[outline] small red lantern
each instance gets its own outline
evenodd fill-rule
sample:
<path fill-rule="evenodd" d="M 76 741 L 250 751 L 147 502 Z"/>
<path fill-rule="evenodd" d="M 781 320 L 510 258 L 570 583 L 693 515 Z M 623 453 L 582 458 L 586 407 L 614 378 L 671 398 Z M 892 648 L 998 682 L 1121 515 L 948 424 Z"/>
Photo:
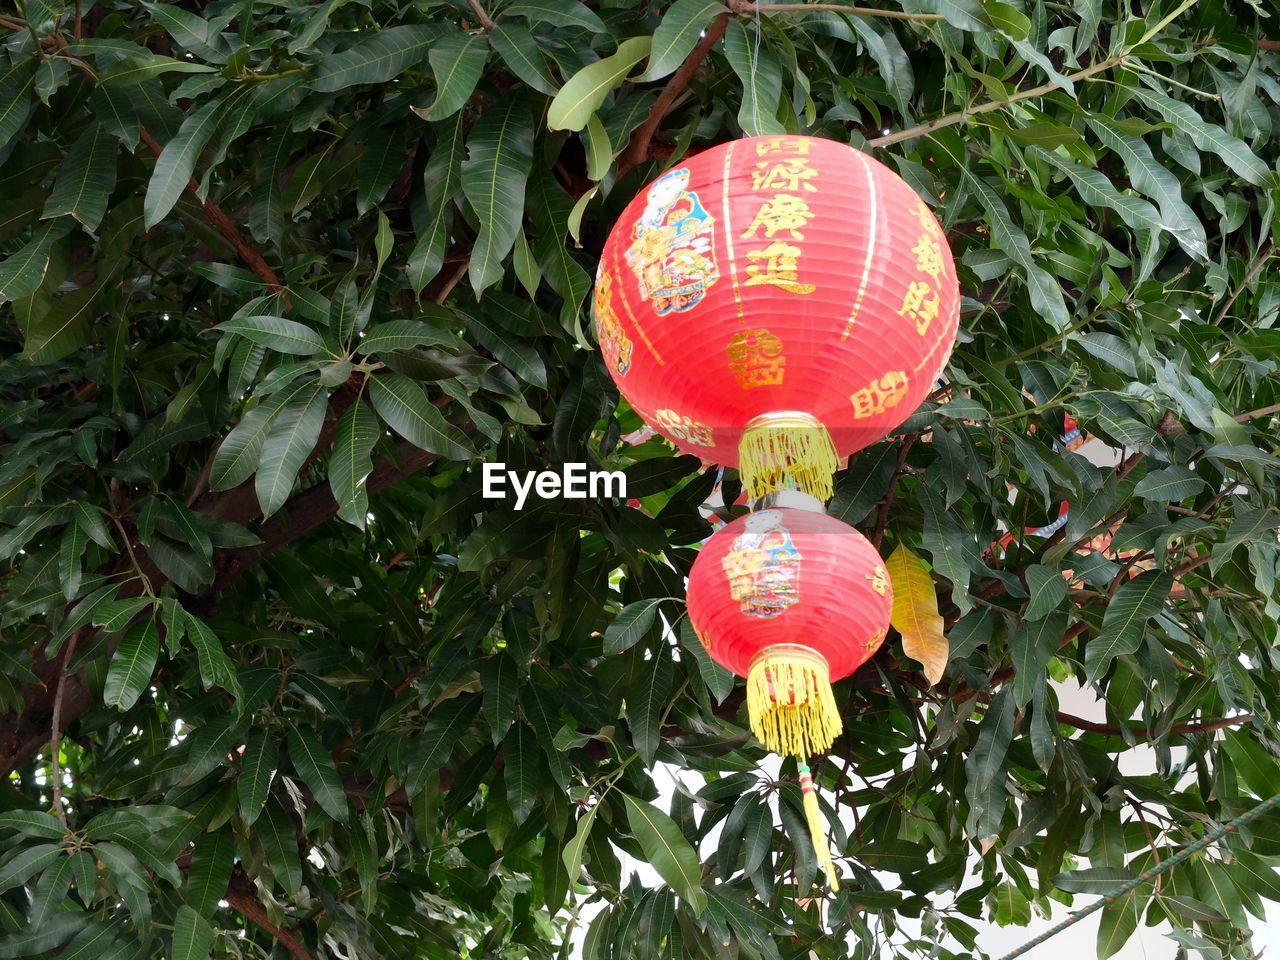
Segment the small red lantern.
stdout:
<path fill-rule="evenodd" d="M 807 816 L 816 849 L 833 888 L 838 886 L 825 842 L 821 818 L 805 758 L 828 749 L 843 727 L 830 684 L 852 673 L 875 653 L 888 632 L 893 589 L 876 549 L 854 528 L 819 511 L 771 506 L 737 519 L 706 540 L 690 572 L 687 594 L 688 615 L 695 632 L 714 660 L 747 680 L 748 713 L 753 732 L 769 750 L 798 756 Z"/>
<path fill-rule="evenodd" d="M 941 228 L 924 202 L 890 169 L 845 144 L 805 136 L 762 136 L 711 147 L 658 178 L 625 209 L 604 247 L 594 295 L 594 318 L 606 363 L 620 390 L 643 419 L 689 453 L 741 469 L 744 486 L 752 499 L 793 486 L 826 500 L 838 460 L 884 437 L 918 408 L 946 365 L 958 326 L 959 292 L 952 256 Z"/>

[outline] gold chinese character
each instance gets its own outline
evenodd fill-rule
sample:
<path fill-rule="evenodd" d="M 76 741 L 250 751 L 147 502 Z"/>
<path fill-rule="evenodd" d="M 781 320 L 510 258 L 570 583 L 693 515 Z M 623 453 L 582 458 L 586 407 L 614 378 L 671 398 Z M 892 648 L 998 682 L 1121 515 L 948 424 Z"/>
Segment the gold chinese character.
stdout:
<path fill-rule="evenodd" d="M 764 285 L 773 285 L 787 292 L 798 294 L 810 294 L 816 289 L 815 285 L 800 282 L 798 278 L 798 262 L 802 249 L 783 241 L 775 240 L 762 249 L 748 251 L 745 257 L 752 262 L 746 267 L 747 278 L 743 286 Z"/>
<path fill-rule="evenodd" d="M 766 238 L 772 239 L 778 231 L 787 231 L 793 239 L 805 239 L 800 231 L 813 217 L 813 213 L 807 203 L 800 197 L 787 194 L 776 194 L 772 199 L 766 200 L 762 203 L 748 229 L 741 235 L 743 239 L 754 239 L 759 229 L 764 228 Z"/>
<path fill-rule="evenodd" d="M 935 238 L 928 233 L 922 233 L 912 251 L 916 256 L 916 264 L 917 270 L 930 276 L 936 284 L 940 284 L 941 276 L 943 269 L 943 258 L 941 246 Z"/>
<path fill-rule="evenodd" d="M 878 415 L 898 404 L 906 394 L 908 386 L 908 380 L 904 371 L 896 370 L 889 372 L 853 393 L 850 398 L 854 419 L 861 419 Z"/>
<path fill-rule="evenodd" d="M 885 569 L 879 564 L 877 564 L 872 574 L 867 575 L 867 579 L 871 581 L 872 588 L 882 597 L 886 595 L 888 587 L 888 581 Z"/>
<path fill-rule="evenodd" d="M 774 163 L 763 161 L 756 163 L 756 171 L 753 175 L 753 190 L 787 190 L 794 191 L 803 189 L 809 192 L 816 192 L 816 187 L 808 182 L 817 172 L 809 166 L 806 159 L 798 157 L 782 159 Z"/>
<path fill-rule="evenodd" d="M 806 138 L 798 137 L 771 137 L 759 139 L 756 143 L 756 150 L 757 156 L 764 156 L 770 153 L 787 151 L 806 156 L 811 142 Z"/>
<path fill-rule="evenodd" d="M 929 209 L 923 200 L 918 199 L 911 212 L 917 219 L 924 230 L 933 235 L 940 235 L 941 231 L 939 225 Z"/>
<path fill-rule="evenodd" d="M 655 418 L 666 434 L 674 439 L 700 446 L 710 446 L 714 445 L 712 428 L 670 409 L 660 409 Z"/>
<path fill-rule="evenodd" d="M 779 338 L 766 329 L 758 328 L 739 332 L 732 337 L 727 348 L 730 369 L 743 389 L 750 389 L 755 387 L 780 385 L 783 381 L 785 359 L 782 354 L 782 344 Z"/>
<path fill-rule="evenodd" d="M 922 281 L 912 281 L 905 292 L 903 302 L 898 312 L 900 316 L 909 318 L 915 323 L 918 333 L 923 336 L 927 331 L 931 323 L 940 315 L 940 299 L 929 284 Z"/>

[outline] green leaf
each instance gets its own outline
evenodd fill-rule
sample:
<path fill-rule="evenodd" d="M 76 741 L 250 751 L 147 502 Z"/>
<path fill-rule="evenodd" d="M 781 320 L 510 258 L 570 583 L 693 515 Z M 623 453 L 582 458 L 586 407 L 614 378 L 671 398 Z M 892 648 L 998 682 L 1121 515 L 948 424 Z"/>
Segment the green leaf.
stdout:
<path fill-rule="evenodd" d="M 449 347 L 456 342 L 436 328 L 421 321 L 404 319 L 380 323 L 370 328 L 355 346 L 360 354 L 368 354 L 408 349 L 417 346 L 423 345 Z"/>
<path fill-rule="evenodd" d="M 328 394 L 320 384 L 314 384 L 311 390 L 304 393 L 281 409 L 276 415 L 265 441 L 255 478 L 255 490 L 264 517 L 269 517 L 283 506 L 291 493 L 299 471 L 316 445 L 328 407 Z"/>
<path fill-rule="evenodd" d="M 295 769 L 303 781 L 310 789 L 314 798 L 323 810 L 336 820 L 345 823 L 349 814 L 348 802 L 340 779 L 331 757 L 313 733 L 295 725 L 288 733 L 289 755 Z"/>
<path fill-rule="evenodd" d="M 0 893 L 25 883 L 31 878 L 55 862 L 63 853 L 60 843 L 46 843 L 23 848 L 7 859 L 0 868 Z"/>
<path fill-rule="evenodd" d="M 410 755 L 406 789 L 411 796 L 417 796 L 427 779 L 446 763 L 456 748 L 459 740 L 470 727 L 481 707 L 481 697 L 464 695 L 446 701 L 433 708 L 428 716 L 426 725 L 416 738 Z"/>
<path fill-rule="evenodd" d="M 608 29 L 600 18 L 585 5 L 575 0 L 519 0 L 502 10 L 503 17 L 520 16 L 533 21 L 546 22 L 558 26 L 582 27 L 595 33 L 608 33 Z"/>
<path fill-rule="evenodd" d="M 698 42 L 703 31 L 716 16 L 725 12 L 725 6 L 716 0 L 675 0 L 663 15 L 662 19 L 652 38 L 652 48 L 647 69 L 638 80 L 645 82 L 661 79 L 676 70 L 685 60 Z"/>
<path fill-rule="evenodd" d="M 149 619 L 134 626 L 124 637 L 111 660 L 103 692 L 103 700 L 109 706 L 125 711 L 132 707 L 150 683 L 159 656 L 159 634 L 154 621 Z"/>
<path fill-rule="evenodd" d="M 443 120 L 464 106 L 478 83 L 488 57 L 488 45 L 483 35 L 457 33 L 448 34 L 432 45 L 428 55 L 436 83 L 437 97 L 423 115 L 430 121 Z"/>
<path fill-rule="evenodd" d="M 148 230 L 165 218 L 176 204 L 192 177 L 199 157 L 220 127 L 229 109 L 247 93 L 247 84 L 230 93 L 225 100 L 212 100 L 189 114 L 176 135 L 166 144 L 157 160 L 148 184 L 144 200 L 144 225 Z"/>
<path fill-rule="evenodd" d="M 13 830 L 24 836 L 36 838 L 60 840 L 64 835 L 65 829 L 60 821 L 53 815 L 38 810 L 8 810 L 0 813 L 0 831 Z"/>
<path fill-rule="evenodd" d="M 523 824 L 532 811 L 537 799 L 540 782 L 539 771 L 542 751 L 532 731 L 522 723 L 516 723 L 503 740 L 503 777 L 506 787 L 507 801 L 516 825 Z"/>
<path fill-rule="evenodd" d="M 362 216 L 377 203 L 381 202 L 404 164 L 406 151 L 406 131 L 401 124 L 379 127 L 369 136 L 362 153 L 357 175 L 357 211 Z M 354 316 L 354 311 L 346 316 L 347 322 L 343 327 L 331 321 L 331 326 L 342 343 L 348 342 L 350 335 L 350 321 Z"/>
<path fill-rule="evenodd" d="M 241 769 L 237 784 L 238 803 L 241 816 L 247 826 L 252 826 L 261 814 L 269 795 L 271 784 L 278 766 L 279 746 L 277 741 L 265 731 L 257 730 L 249 737 L 241 761 Z"/>
<path fill-rule="evenodd" d="M 67 895 L 73 876 L 73 864 L 70 856 L 65 856 L 58 859 L 55 864 L 44 871 L 32 894 L 29 918 L 30 925 L 34 928 L 42 927 L 61 907 Z"/>
<path fill-rule="evenodd" d="M 276 881 L 286 894 L 295 895 L 302 887 L 302 871 L 294 825 L 292 820 L 275 800 L 270 800 L 258 821 L 258 829 L 256 835 L 259 839 L 269 867 Z"/>
<path fill-rule="evenodd" d="M 260 344 L 281 353 L 304 356 L 312 356 L 326 351 L 323 340 L 314 330 L 298 322 L 275 316 L 258 315 L 223 322 L 215 328 L 244 337 L 252 342 Z"/>
<path fill-rule="evenodd" d="M 1012 690 L 1006 686 L 993 698 L 979 727 L 977 742 L 964 763 L 967 780 L 965 793 L 970 805 L 967 827 L 971 835 L 981 838 L 998 837 L 1008 798 L 1005 782 L 1008 775 L 1008 754 L 1013 735 L 1016 706 Z"/>
<path fill-rule="evenodd" d="M 1011 658 L 1015 669 L 1014 694 L 1016 706 L 1020 709 L 1029 702 L 1037 686 L 1047 681 L 1045 674 L 1049 664 L 1058 651 L 1067 627 L 1067 615 L 1060 611 L 1051 613 L 1037 622 L 1021 623 L 1009 638 Z M 1058 580 L 1062 580 L 1061 574 L 1057 573 Z"/>
<path fill-rule="evenodd" d="M 461 165 L 462 190 L 480 222 L 480 229 L 473 246 L 468 271 L 471 284 L 477 296 L 501 278 L 504 260 L 510 252 L 521 227 L 527 181 L 532 166 L 533 118 L 528 104 L 518 97 L 507 97 L 502 105 L 485 111 L 467 139 L 468 157 Z"/>
<path fill-rule="evenodd" d="M 1086 648 L 1085 665 L 1087 679 L 1092 683 L 1102 676 L 1116 656 L 1136 652 L 1141 643 L 1147 621 L 1161 611 L 1173 585 L 1173 577 L 1166 572 L 1152 570 L 1143 572 L 1133 579 L 1121 585 L 1107 606 L 1099 635 L 1089 641 Z"/>
<path fill-rule="evenodd" d="M 214 931 L 207 920 L 189 906 L 184 904 L 178 908 L 174 921 L 172 940 L 171 960 L 205 960 L 209 957 L 214 938 Z"/>
<path fill-rule="evenodd" d="M 651 767 L 661 742 L 660 725 L 674 685 L 674 672 L 669 645 L 661 641 L 648 659 L 636 666 L 637 679 L 635 687 L 627 699 L 627 715 L 635 748 L 646 766 Z"/>
<path fill-rule="evenodd" d="M 371 36 L 361 39 L 345 51 L 322 58 L 314 74 L 313 87 L 320 92 L 335 92 L 357 84 L 374 84 L 387 82 L 410 68 L 424 63 L 432 45 L 442 33 L 442 27 L 435 24 L 401 25 L 379 30 Z"/>
<path fill-rule="evenodd" d="M 686 616 L 681 619 L 679 630 L 679 638 L 682 646 L 692 654 L 696 660 L 700 676 L 710 692 L 717 702 L 723 702 L 734 687 L 736 682 L 734 674 L 712 660 L 708 651 L 695 634 L 690 619 Z"/>
<path fill-rule="evenodd" d="M 1245 142 L 1230 134 L 1222 127 L 1206 122 L 1190 104 L 1141 85 L 1133 85 L 1125 88 L 1129 94 L 1145 102 L 1177 128 L 1189 134 L 1199 149 L 1217 154 L 1238 176 L 1257 187 L 1266 182 L 1271 171 L 1253 152 Z"/>
<path fill-rule="evenodd" d="M 235 668 L 223 649 L 222 644 L 212 629 L 201 619 L 190 614 L 185 614 L 186 632 L 197 652 L 200 673 L 203 689 L 208 690 L 216 685 L 238 697 L 240 692 L 240 687 Z"/>
<path fill-rule="evenodd" d="M 401 374 L 381 374 L 368 381 L 371 400 L 377 413 L 392 429 L 418 447 L 449 459 L 458 460 L 472 459 L 477 455 L 460 431 L 445 421 L 437 408 L 428 401 L 421 387 Z"/>
<path fill-rule="evenodd" d="M 924 509 L 924 524 L 923 547 L 931 553 L 934 571 L 951 582 L 951 596 L 963 615 L 972 605 L 968 592 L 970 569 L 965 554 L 970 548 L 969 535 L 946 506 L 936 487 L 932 485 L 923 485 L 920 490 L 921 503 Z"/>
<path fill-rule="evenodd" d="M 1053 884 L 1060 889 L 1071 893 L 1094 894 L 1112 894 L 1126 882 L 1133 879 L 1135 875 L 1130 869 L 1104 866 L 1072 871 L 1053 877 Z"/>
<path fill-rule="evenodd" d="M 364 529 L 368 510 L 368 499 L 364 484 L 373 467 L 371 453 L 379 434 L 377 418 L 367 405 L 357 400 L 342 418 L 335 435 L 333 450 L 329 460 L 329 483 L 338 507 L 338 516 L 360 529 Z"/>
<path fill-rule="evenodd" d="M 0 263 L 0 304 L 31 296 L 41 287 L 50 263 L 50 251 L 54 243 L 71 231 L 72 221 L 64 219 L 58 219 L 35 227 L 29 240 Z"/>
<path fill-rule="evenodd" d="M 42 214 L 45 219 L 69 214 L 91 231 L 97 229 L 106 211 L 109 198 L 116 181 L 116 159 L 118 144 L 102 124 L 94 123 L 78 138 L 61 166 Z"/>
<path fill-rule="evenodd" d="M 1023 615 L 1025 619 L 1031 621 L 1040 620 L 1059 606 L 1068 594 L 1068 583 L 1061 570 L 1041 565 L 1031 565 L 1026 570 L 1027 585 L 1030 597 Z"/>
<path fill-rule="evenodd" d="M 706 895 L 701 886 L 701 864 L 695 851 L 672 819 L 652 805 L 623 793 L 630 830 L 644 852 L 647 861 L 689 906 L 695 914 L 701 914 L 706 907 Z"/>
<path fill-rule="evenodd" d="M 219 902 L 226 893 L 233 866 L 234 852 L 234 840 L 228 827 L 200 837 L 193 852 L 184 885 L 184 898 L 196 914 L 203 917 L 211 917 L 217 911 Z"/>
<path fill-rule="evenodd" d="M 1257 797 L 1264 799 L 1280 794 L 1280 769 L 1275 758 L 1248 732 L 1243 730 L 1230 730 L 1223 733 L 1223 746 L 1233 765 L 1237 776 Z"/>
<path fill-rule="evenodd" d="M 1154 502 L 1165 503 L 1173 503 L 1180 502 L 1201 492 L 1205 487 L 1205 483 L 1189 468 L 1179 464 L 1175 464 L 1168 467 L 1150 472 L 1137 483 L 1134 489 L 1134 495 Z"/>
<path fill-rule="evenodd" d="M 422 290 L 438 273 L 443 263 L 448 239 L 448 212 L 456 195 L 461 187 L 461 166 L 465 143 L 464 113 L 459 112 L 449 123 L 440 125 L 435 146 L 431 152 L 424 173 L 425 194 L 429 208 L 429 218 L 409 259 L 406 269 L 415 294 L 421 294 Z"/>
<path fill-rule="evenodd" d="M 609 92 L 621 85 L 633 66 L 650 53 L 653 37 L 643 36 L 624 40 L 613 55 L 603 58 L 580 69 L 565 84 L 552 100 L 547 117 L 548 128 L 552 130 L 582 130 L 590 117 L 603 103 Z"/>
<path fill-rule="evenodd" d="M 606 629 L 604 640 L 604 651 L 607 656 L 623 652 L 633 646 L 646 635 L 655 624 L 662 598 L 641 600 L 628 605 L 621 610 Z"/>
<path fill-rule="evenodd" d="M 727 60 L 743 87 L 741 104 L 738 114 L 738 123 L 748 136 L 785 133 L 786 129 L 777 118 L 777 111 L 782 89 L 782 72 L 776 61 L 763 43 L 758 43 L 758 35 L 755 26 L 749 28 L 733 18 L 728 24 L 724 40 L 724 52 Z"/>
<path fill-rule="evenodd" d="M 489 36 L 490 42 L 509 69 L 518 77 L 537 91 L 553 97 L 557 91 L 558 86 L 534 37 L 527 28 L 510 22 L 502 22 Z"/>
<path fill-rule="evenodd" d="M 1014 40 L 1019 41 L 1026 40 L 1029 34 L 1031 23 L 1030 19 L 1018 9 L 1010 4 L 994 0 L 986 0 L 981 7 L 994 27 Z"/>
<path fill-rule="evenodd" d="M 590 837 L 591 830 L 601 805 L 598 801 L 592 806 L 578 819 L 574 835 L 565 846 L 562 857 L 570 883 L 577 883 L 580 877 L 581 868 L 586 844 Z"/>
<path fill-rule="evenodd" d="M 517 666 L 510 656 L 501 653 L 481 661 L 479 670 L 483 693 L 483 710 L 490 727 L 492 739 L 495 745 L 504 738 L 514 718 L 518 683 Z"/>
<path fill-rule="evenodd" d="M 1096 169 L 1082 166 L 1064 158 L 1049 150 L 1033 149 L 1033 154 L 1050 164 L 1068 177 L 1085 203 L 1095 207 L 1104 207 L 1115 211 L 1126 224 L 1134 229 L 1155 231 L 1163 228 L 1159 210 L 1149 202 L 1132 194 L 1119 192 L 1108 177 Z"/>

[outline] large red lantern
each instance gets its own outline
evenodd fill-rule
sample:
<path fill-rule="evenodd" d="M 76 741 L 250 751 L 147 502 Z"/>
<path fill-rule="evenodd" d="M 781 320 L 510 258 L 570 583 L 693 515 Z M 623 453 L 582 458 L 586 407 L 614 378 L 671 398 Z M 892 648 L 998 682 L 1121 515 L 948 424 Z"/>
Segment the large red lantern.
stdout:
<path fill-rule="evenodd" d="M 657 179 L 627 206 L 605 244 L 594 295 L 594 318 L 605 361 L 620 390 L 643 419 L 686 451 L 713 462 L 740 467 L 745 489 L 754 498 L 793 486 L 826 500 L 839 459 L 878 441 L 919 407 L 947 362 L 958 327 L 959 289 L 945 234 L 924 202 L 891 170 L 847 144 L 804 136 L 762 136 L 735 141 L 705 150 Z"/>
<path fill-rule="evenodd" d="M 838 886 L 826 846 L 816 797 L 805 759 L 830 748 L 842 725 L 830 683 L 849 675 L 873 655 L 883 641 L 890 623 L 893 590 L 876 549 L 853 527 L 815 510 L 771 507 L 741 517 L 714 533 L 704 544 L 690 572 L 686 599 L 691 626 L 714 660 L 747 680 L 748 710 L 752 731 L 770 751 L 798 756 L 805 805 L 816 850 L 833 887 Z"/>

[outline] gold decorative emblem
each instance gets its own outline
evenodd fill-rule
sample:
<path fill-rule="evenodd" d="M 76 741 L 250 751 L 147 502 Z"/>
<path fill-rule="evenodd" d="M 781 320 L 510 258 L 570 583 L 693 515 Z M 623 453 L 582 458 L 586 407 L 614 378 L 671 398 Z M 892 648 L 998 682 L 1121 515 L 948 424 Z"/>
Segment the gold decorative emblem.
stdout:
<path fill-rule="evenodd" d="M 637 278 L 642 296 L 650 300 L 659 316 L 687 310 L 699 303 L 719 276 L 714 249 L 714 220 L 702 205 L 697 194 L 687 190 L 690 175 L 688 168 L 679 168 L 663 175 L 649 187 L 644 210 L 633 229 L 633 240 L 624 257 Z"/>
<path fill-rule="evenodd" d="M 801 557 L 788 530 L 782 524 L 782 517 L 777 511 L 763 510 L 749 515 L 745 523 L 745 531 L 736 537 L 722 561 L 722 568 L 729 579 L 731 597 L 740 604 L 741 611 L 746 615 L 767 618 L 776 617 L 798 601 L 798 576 Z"/>
<path fill-rule="evenodd" d="M 712 428 L 670 409 L 659 409 L 654 419 L 669 437 L 697 446 L 709 447 L 714 445 Z"/>
<path fill-rule="evenodd" d="M 785 361 L 781 340 L 767 329 L 755 328 L 736 333 L 731 339 L 727 348 L 729 367 L 743 389 L 779 385 L 783 382 Z"/>
<path fill-rule="evenodd" d="M 888 587 L 888 582 L 887 573 L 883 566 L 877 563 L 872 574 L 868 574 L 866 578 L 870 581 L 873 590 L 882 597 L 886 595 Z"/>
<path fill-rule="evenodd" d="M 907 393 L 909 382 L 904 370 L 898 370 L 889 372 L 853 393 L 850 398 L 853 408 L 853 415 L 856 420 L 878 415 L 897 405 Z"/>
<path fill-rule="evenodd" d="M 627 336 L 613 307 L 612 275 L 602 271 L 598 277 L 593 299 L 593 312 L 598 340 L 606 363 L 616 375 L 626 376 L 631 363 L 633 343 Z"/>

